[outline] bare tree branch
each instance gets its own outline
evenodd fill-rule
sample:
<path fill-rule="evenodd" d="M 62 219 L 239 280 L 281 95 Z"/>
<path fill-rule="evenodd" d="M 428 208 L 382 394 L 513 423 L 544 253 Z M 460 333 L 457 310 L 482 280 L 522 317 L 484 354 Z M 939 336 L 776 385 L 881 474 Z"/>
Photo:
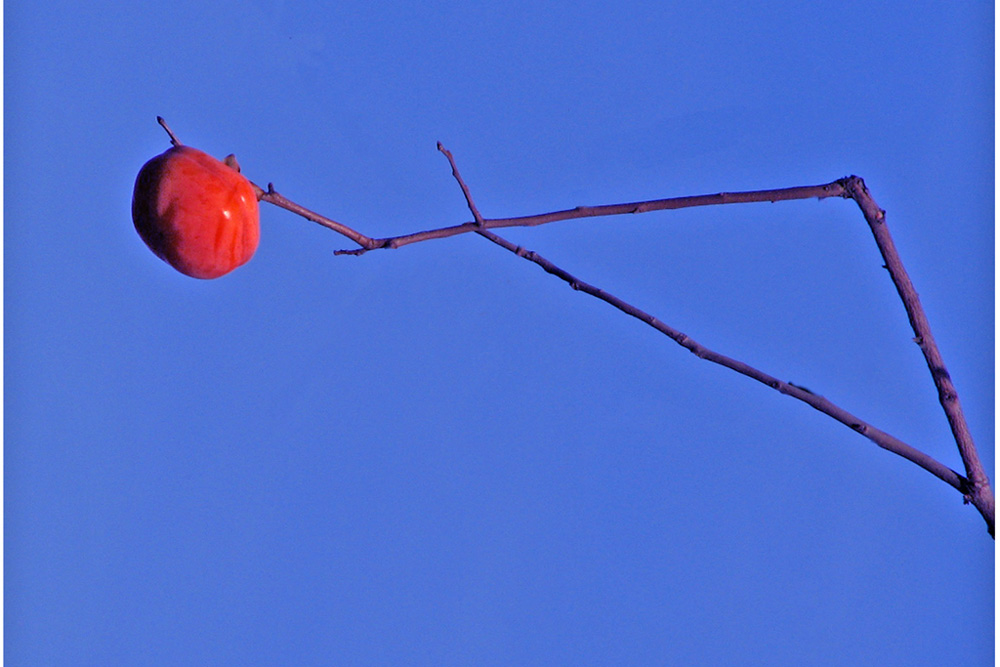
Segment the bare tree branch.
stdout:
<path fill-rule="evenodd" d="M 350 250 L 339 250 L 334 254 L 346 254 L 359 255 L 374 249 L 395 248 L 414 243 L 473 232 L 480 228 L 488 229 L 521 226 L 535 226 L 564 220 L 638 213 L 713 205 L 762 202 L 773 202 L 815 198 L 848 197 L 840 180 L 826 184 L 776 189 L 679 197 L 599 206 L 579 206 L 573 209 L 551 212 L 537 215 L 495 219 L 481 219 L 481 225 L 474 222 L 423 231 L 405 235 L 370 240 L 370 244 L 359 243 L 363 248 Z"/>
<path fill-rule="evenodd" d="M 477 233 L 516 255 L 536 264 L 549 273 L 563 280 L 573 289 L 593 296 L 642 321 L 664 334 L 702 359 L 724 366 L 758 381 L 776 390 L 806 403 L 849 427 L 873 441 L 877 445 L 910 460 L 964 493 L 968 480 L 938 461 L 894 437 L 878 429 L 822 397 L 795 385 L 777 379 L 745 363 L 715 352 L 698 343 L 685 334 L 667 325 L 651 315 L 615 296 L 577 278 L 538 254 L 515 244 L 487 230 L 477 229 Z M 459 183 L 470 209 L 478 221 L 482 219 L 468 189 L 457 168 L 452 154 L 439 143 L 438 148 L 449 159 L 453 175 Z"/>
<path fill-rule="evenodd" d="M 289 210 L 345 236 L 359 245 L 359 249 L 339 250 L 334 254 L 362 255 L 370 250 L 396 248 L 413 243 L 474 232 L 563 280 L 573 289 L 591 295 L 644 322 L 701 358 L 733 370 L 803 402 L 854 430 L 881 447 L 914 463 L 960 491 L 967 502 L 972 503 L 985 519 L 990 535 L 994 536 L 994 495 L 961 410 L 956 391 L 937 348 L 915 290 L 906 273 L 885 224 L 885 213 L 875 204 L 861 178 L 852 176 L 821 185 L 671 198 L 602 206 L 584 206 L 537 215 L 487 220 L 481 216 L 450 152 L 439 143 L 438 148 L 447 158 L 474 218 L 472 222 L 394 237 L 371 238 L 345 225 L 308 210 L 278 194 L 270 183 L 266 192 L 254 184 L 260 199 Z M 965 477 L 939 461 L 866 422 L 821 396 L 772 376 L 745 363 L 713 351 L 640 309 L 577 278 L 536 253 L 508 241 L 488 230 L 495 228 L 539 225 L 564 220 L 724 204 L 805 199 L 837 197 L 854 199 L 868 221 L 891 276 L 902 299 L 919 345 L 925 356 L 966 469 Z"/>
<path fill-rule="evenodd" d="M 889 273 L 902 301 L 915 336 L 914 340 L 923 353 L 939 395 L 939 400 L 945 413 L 965 467 L 968 484 L 967 488 L 961 489 L 967 502 L 974 504 L 987 520 L 992 535 L 995 500 L 989 479 L 982 465 L 962 410 L 958 395 L 930 329 L 929 323 L 917 293 L 901 261 L 885 221 L 885 211 L 878 207 L 861 178 L 855 175 L 840 180 L 849 197 L 855 200 L 869 225 Z"/>
<path fill-rule="evenodd" d="M 251 185 L 256 192 L 258 200 L 267 202 L 285 209 L 323 226 L 348 238 L 364 248 L 374 248 L 379 246 L 372 239 L 343 224 L 321 215 L 289 200 L 274 190 L 273 183 L 269 183 L 266 191 L 251 181 Z"/>

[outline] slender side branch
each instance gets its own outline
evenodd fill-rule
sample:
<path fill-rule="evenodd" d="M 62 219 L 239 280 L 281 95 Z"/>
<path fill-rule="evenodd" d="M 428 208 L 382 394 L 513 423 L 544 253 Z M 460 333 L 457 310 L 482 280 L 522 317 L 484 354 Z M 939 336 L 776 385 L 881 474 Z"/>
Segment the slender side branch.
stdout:
<path fill-rule="evenodd" d="M 283 197 L 269 183 L 267 191 L 252 183 L 260 200 L 279 206 L 339 233 L 358 244 L 359 249 L 339 250 L 334 254 L 360 255 L 375 249 L 396 248 L 413 243 L 474 232 L 567 282 L 571 288 L 591 295 L 648 324 L 701 358 L 731 369 L 805 403 L 865 436 L 879 446 L 913 462 L 960 491 L 966 500 L 978 509 L 986 521 L 990 535 L 994 535 L 994 495 L 964 418 L 955 388 L 945 367 L 916 292 L 905 271 L 885 223 L 885 213 L 872 199 L 861 178 L 852 176 L 822 185 L 671 198 L 602 206 L 582 206 L 538 215 L 486 220 L 480 214 L 450 152 L 439 143 L 438 148 L 448 159 L 474 218 L 472 222 L 399 236 L 373 239 L 345 225 L 311 211 Z M 573 276 L 532 251 L 520 247 L 493 233 L 488 229 L 518 226 L 534 226 L 564 220 L 724 204 L 790 200 L 829 197 L 851 198 L 858 204 L 870 226 L 916 335 L 915 340 L 925 356 L 965 467 L 966 475 L 961 475 L 937 460 L 871 425 L 824 398 L 790 383 L 779 380 L 749 365 L 710 350 L 640 309 Z M 175 145 L 180 144 L 162 120 L 158 118 Z"/>
<path fill-rule="evenodd" d="M 782 381 L 747 364 L 708 349 L 685 334 L 667 325 L 653 316 L 615 296 L 577 278 L 536 253 L 515 244 L 484 228 L 475 228 L 477 233 L 518 256 L 534 263 L 549 273 L 563 280 L 573 289 L 593 296 L 638 319 L 664 334 L 702 359 L 721 365 L 760 382 L 782 393 L 802 401 L 842 423 L 869 439 L 879 446 L 913 462 L 963 493 L 968 484 L 968 480 L 942 463 L 859 418 L 822 397 L 793 384 Z M 439 143 L 438 148 L 448 159 L 455 177 L 477 222 L 481 224 L 482 219 L 468 189 L 457 168 L 452 154 Z"/>
<path fill-rule="evenodd" d="M 849 197 L 857 203 L 870 227 L 887 269 L 902 301 L 915 336 L 914 341 L 919 346 L 929 368 L 942 405 L 965 467 L 968 486 L 961 490 L 966 500 L 976 506 L 987 521 L 991 536 L 994 532 L 994 496 L 989 479 L 983 467 L 963 413 L 958 395 L 930 329 L 929 323 L 917 293 L 903 265 L 885 222 L 885 211 L 878 207 L 861 178 L 855 175 L 840 180 Z"/>
<path fill-rule="evenodd" d="M 321 215 L 289 200 L 274 190 L 273 184 L 269 183 L 266 191 L 251 181 L 252 186 L 256 192 L 259 200 L 267 202 L 290 211 L 336 232 L 350 239 L 367 250 L 377 248 L 378 244 L 370 238 L 348 226 Z"/>
<path fill-rule="evenodd" d="M 520 226 L 535 226 L 565 220 L 679 209 L 691 207 L 726 204 L 785 201 L 815 198 L 842 197 L 848 196 L 840 180 L 821 185 L 803 186 L 777 189 L 679 197 L 599 206 L 579 206 L 575 208 L 536 215 L 495 219 L 483 219 L 458 225 L 428 230 L 410 234 L 373 240 L 373 245 L 359 250 L 341 250 L 335 254 L 362 254 L 370 249 L 397 248 L 408 244 L 473 232 L 483 228 L 487 229 Z"/>
<path fill-rule="evenodd" d="M 437 149 L 445 155 L 451 165 L 453 177 L 456 179 L 462 191 L 472 215 L 473 214 L 477 231 L 485 227 L 484 220 L 475 204 L 470 192 L 459 172 L 455 163 L 452 153 L 443 146 L 441 142 L 437 142 Z"/>
<path fill-rule="evenodd" d="M 572 289 L 591 295 L 638 319 L 664 334 L 700 358 L 721 365 L 760 382 L 773 389 L 797 399 L 838 421 L 864 436 L 880 447 L 908 459 L 960 491 L 964 491 L 967 481 L 964 477 L 937 460 L 861 419 L 826 399 L 791 383 L 782 381 L 752 366 L 708 349 L 685 334 L 667 325 L 648 313 L 598 288 L 575 277 L 536 253 L 514 244 L 488 231 L 487 238 L 515 254 L 538 265 L 547 272 L 567 282 Z"/>

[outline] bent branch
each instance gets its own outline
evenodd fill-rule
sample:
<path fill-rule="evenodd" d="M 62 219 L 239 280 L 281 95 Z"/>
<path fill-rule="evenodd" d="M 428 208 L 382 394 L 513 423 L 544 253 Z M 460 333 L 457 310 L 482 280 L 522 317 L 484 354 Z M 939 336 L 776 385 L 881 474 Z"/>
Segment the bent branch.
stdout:
<path fill-rule="evenodd" d="M 967 503 L 972 503 L 985 519 L 990 535 L 994 535 L 994 497 L 990 482 L 983 468 L 959 403 L 957 392 L 945 367 L 916 292 L 905 271 L 885 223 L 885 212 L 875 204 L 861 178 L 852 176 L 821 185 L 670 198 L 601 206 L 584 206 L 537 215 L 487 220 L 481 216 L 456 166 L 452 155 L 439 142 L 438 149 L 447 157 L 475 221 L 393 237 L 371 238 L 347 226 L 306 209 L 275 192 L 271 183 L 266 191 L 254 185 L 260 199 L 291 211 L 341 234 L 361 246 L 356 249 L 336 250 L 335 254 L 360 255 L 372 250 L 402 247 L 414 243 L 474 232 L 563 280 L 573 289 L 591 295 L 644 322 L 701 358 L 733 370 L 803 402 L 854 430 L 881 447 L 914 463 L 958 490 Z M 640 309 L 577 278 L 536 253 L 514 244 L 488 230 L 516 226 L 534 226 L 565 220 L 735 203 L 770 202 L 829 197 L 852 198 L 861 208 L 904 305 L 919 346 L 925 357 L 965 467 L 964 476 L 924 453 L 866 422 L 824 398 L 788 382 L 784 382 L 745 363 L 713 351 Z"/>
<path fill-rule="evenodd" d="M 860 177 L 852 176 L 839 180 L 848 196 L 857 203 L 870 227 L 887 269 L 902 301 L 915 336 L 914 340 L 923 354 L 938 392 L 939 399 L 958 447 L 966 472 L 967 486 L 961 490 L 966 501 L 972 503 L 986 519 L 992 536 L 994 532 L 993 522 L 995 501 L 989 479 L 983 467 L 962 410 L 958 395 L 930 329 L 929 323 L 917 293 L 902 263 L 885 222 L 885 211 L 877 205 Z"/>

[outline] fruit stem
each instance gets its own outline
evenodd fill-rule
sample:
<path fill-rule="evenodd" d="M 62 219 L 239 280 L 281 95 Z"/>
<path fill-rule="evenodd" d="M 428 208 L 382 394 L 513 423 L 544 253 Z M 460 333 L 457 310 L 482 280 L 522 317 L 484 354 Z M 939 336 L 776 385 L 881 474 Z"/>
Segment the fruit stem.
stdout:
<path fill-rule="evenodd" d="M 162 126 L 169 136 L 171 140 L 171 144 L 176 147 L 177 146 L 181 146 L 182 144 L 167 124 L 165 120 L 161 116 L 157 116 L 156 119 L 158 123 Z"/>

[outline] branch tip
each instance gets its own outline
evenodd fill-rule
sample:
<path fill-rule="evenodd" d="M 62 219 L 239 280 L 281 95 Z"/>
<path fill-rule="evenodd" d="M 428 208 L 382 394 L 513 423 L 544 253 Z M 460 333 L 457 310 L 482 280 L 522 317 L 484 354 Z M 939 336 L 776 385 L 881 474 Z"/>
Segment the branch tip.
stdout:
<path fill-rule="evenodd" d="M 170 138 L 172 145 L 176 147 L 183 145 L 167 124 L 163 117 L 159 116 L 155 116 L 158 123 L 167 133 Z"/>
<path fill-rule="evenodd" d="M 443 146 L 439 140 L 437 145 L 439 151 L 443 153 L 448 160 L 452 169 L 452 173 L 459 185 L 467 202 L 467 205 L 474 217 L 475 221 L 475 231 L 482 234 L 486 227 L 484 219 L 476 206 L 469 190 L 457 167 L 452 153 Z"/>

